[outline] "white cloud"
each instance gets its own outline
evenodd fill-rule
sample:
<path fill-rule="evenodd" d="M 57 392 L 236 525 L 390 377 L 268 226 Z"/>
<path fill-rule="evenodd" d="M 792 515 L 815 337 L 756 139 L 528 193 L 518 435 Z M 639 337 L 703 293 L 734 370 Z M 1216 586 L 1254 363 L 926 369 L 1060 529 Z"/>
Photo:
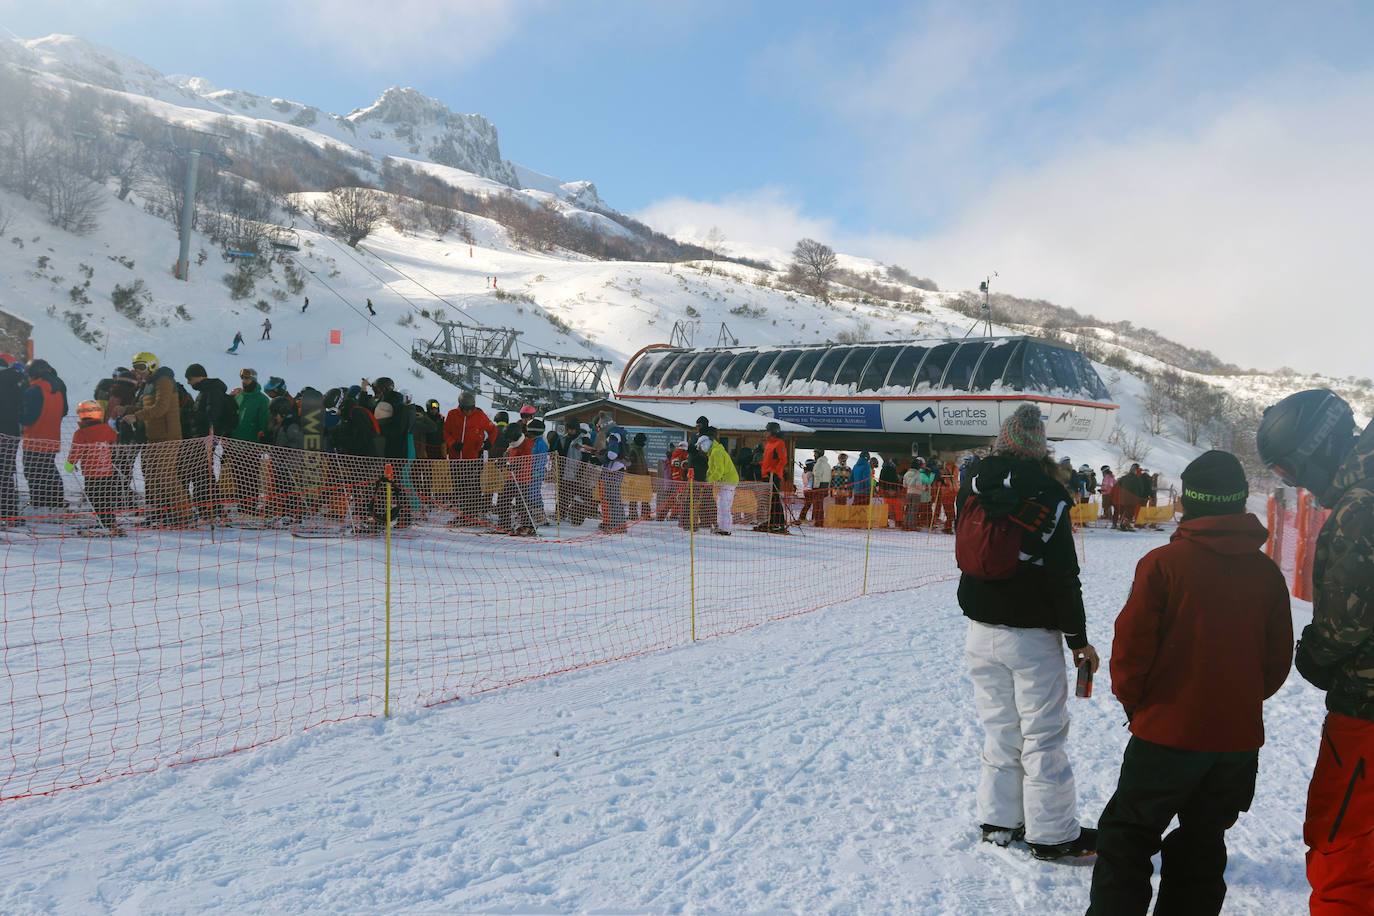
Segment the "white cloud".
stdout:
<path fill-rule="evenodd" d="M 635 214 L 635 218 L 657 230 L 683 241 L 703 243 L 712 227 L 718 227 L 727 238 L 726 250 L 745 255 L 774 259 L 790 257 L 791 250 L 800 238 L 809 237 L 825 240 L 835 234 L 832 222 L 804 216 L 799 203 L 779 188 L 764 188 L 753 192 L 729 195 L 717 201 L 696 201 L 680 197 L 669 198 L 652 204 Z"/>
<path fill-rule="evenodd" d="M 1374 183 L 1368 179 L 1369 162 L 1374 159 L 1374 122 L 1359 113 L 1374 110 L 1374 73 L 1350 78 L 1296 73 L 1261 88 L 1256 99 L 1233 107 L 1193 134 L 1146 134 L 1118 144 L 1085 146 L 1035 169 L 1002 178 L 965 203 L 951 229 L 917 241 L 870 240 L 871 252 L 957 288 L 998 269 L 1003 291 L 1046 299 L 1109 319 L 1127 319 L 1241 364 L 1367 375 L 1374 315 L 1368 307 L 1368 215 L 1374 208 Z"/>
<path fill-rule="evenodd" d="M 454 69 L 467 68 L 503 50 L 525 24 L 549 0 L 389 0 L 380 4 L 367 0 L 291 0 L 276 7 L 306 45 L 341 56 L 363 71 L 381 71 L 402 67 L 413 73 L 415 67 L 440 62 Z"/>

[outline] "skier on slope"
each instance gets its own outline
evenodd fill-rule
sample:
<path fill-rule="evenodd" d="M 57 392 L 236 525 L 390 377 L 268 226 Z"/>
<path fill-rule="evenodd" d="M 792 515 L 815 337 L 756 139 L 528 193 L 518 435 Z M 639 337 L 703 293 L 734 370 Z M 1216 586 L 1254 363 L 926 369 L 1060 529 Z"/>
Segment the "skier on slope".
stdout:
<path fill-rule="evenodd" d="M 263 330 L 260 340 L 270 340 L 270 334 L 272 326 L 270 320 L 271 319 L 265 319 L 262 326 Z"/>
<path fill-rule="evenodd" d="M 1318 534 L 1313 569 L 1313 617 L 1297 644 L 1295 663 L 1300 675 L 1326 694 L 1327 717 L 1308 794 L 1304 835 L 1312 914 L 1367 913 L 1374 896 L 1374 785 L 1369 768 L 1374 767 L 1374 422 L 1359 434 L 1349 404 L 1327 389 L 1315 389 L 1294 394 L 1266 410 L 1255 438 L 1261 460 L 1289 486 L 1301 486 L 1318 497 L 1322 506 L 1332 511 Z"/>
<path fill-rule="evenodd" d="M 231 347 L 226 350 L 226 353 L 236 354 L 239 347 L 245 341 L 241 331 L 236 331 Z"/>

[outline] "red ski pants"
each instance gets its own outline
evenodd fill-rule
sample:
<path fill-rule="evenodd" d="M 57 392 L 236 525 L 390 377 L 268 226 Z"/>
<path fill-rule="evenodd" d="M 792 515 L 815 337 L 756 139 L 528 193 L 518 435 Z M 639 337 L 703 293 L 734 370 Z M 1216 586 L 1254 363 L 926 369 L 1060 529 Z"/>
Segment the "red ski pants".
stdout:
<path fill-rule="evenodd" d="M 1329 711 L 1323 730 L 1321 747 L 1309 789 L 1304 835 L 1307 847 L 1307 875 L 1312 888 L 1310 911 L 1314 916 L 1368 914 L 1374 904 L 1374 771 L 1374 722 Z"/>

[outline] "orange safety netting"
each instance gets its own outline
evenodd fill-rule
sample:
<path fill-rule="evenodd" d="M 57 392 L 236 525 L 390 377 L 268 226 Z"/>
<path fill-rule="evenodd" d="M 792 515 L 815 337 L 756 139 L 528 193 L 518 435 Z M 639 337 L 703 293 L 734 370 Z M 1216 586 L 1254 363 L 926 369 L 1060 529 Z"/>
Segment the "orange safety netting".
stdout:
<path fill-rule="evenodd" d="M 1311 602 L 1313 573 L 1317 537 L 1330 512 L 1322 509 L 1313 495 L 1306 490 L 1290 488 L 1275 490 L 1268 503 L 1268 526 L 1269 534 L 1265 550 L 1283 572 L 1294 596 Z"/>
<path fill-rule="evenodd" d="M 858 527 L 785 527 L 791 536 L 752 531 L 778 512 L 789 522 L 805 498 L 772 493 L 767 483 L 741 483 L 732 488 L 632 476 L 552 455 L 497 461 L 392 460 L 286 449 L 209 437 L 140 445 L 109 445 L 79 459 L 76 474 L 58 471 L 70 449 L 21 455 L 17 503 L 0 513 L 0 620 L 4 682 L 0 720 L 9 751 L 0 761 L 0 799 L 29 796 L 238 751 L 329 722 L 436 704 L 535 678 L 722 635 L 859 596 L 922 585 L 956 576 L 951 539 L 928 526 L 913 532 L 895 526 L 896 505 L 842 505 L 813 498 L 813 506 Z M 733 523 L 734 537 L 713 534 Z M 10 455 L 25 449 L 9 439 Z"/>

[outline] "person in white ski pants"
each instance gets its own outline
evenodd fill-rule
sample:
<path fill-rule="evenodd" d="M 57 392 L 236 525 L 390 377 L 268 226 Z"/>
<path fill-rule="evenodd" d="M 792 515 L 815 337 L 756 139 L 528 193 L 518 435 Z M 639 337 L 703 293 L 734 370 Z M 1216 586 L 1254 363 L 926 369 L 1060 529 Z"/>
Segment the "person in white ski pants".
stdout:
<path fill-rule="evenodd" d="M 965 652 L 974 689 L 974 702 L 985 729 L 981 776 L 976 795 L 978 818 L 985 824 L 1018 825 L 1024 820 L 1026 841 L 1033 843 L 1055 844 L 1079 836 L 1075 782 L 1066 749 L 1069 722 L 1062 632 L 992 625 L 970 620 Z"/>

